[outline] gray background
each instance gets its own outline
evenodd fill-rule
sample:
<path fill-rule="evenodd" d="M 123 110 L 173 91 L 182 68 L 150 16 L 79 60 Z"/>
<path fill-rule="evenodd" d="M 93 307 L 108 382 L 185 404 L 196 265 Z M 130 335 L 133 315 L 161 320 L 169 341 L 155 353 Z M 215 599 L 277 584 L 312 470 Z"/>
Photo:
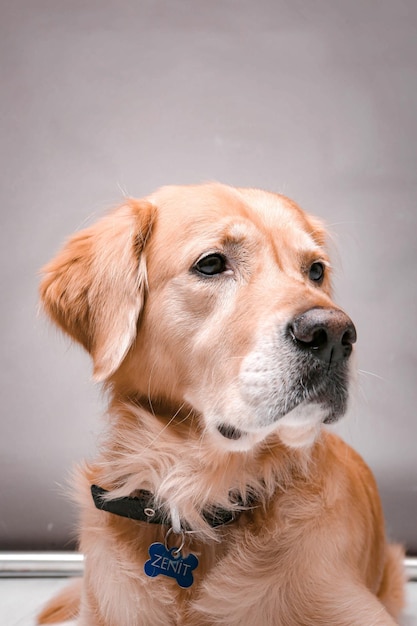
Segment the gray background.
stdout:
<path fill-rule="evenodd" d="M 417 357 L 416 305 L 417 7 L 415 0 L 252 0 L 95 0 L 2 0 L 1 5 L 1 225 L 1 333 L 0 548 L 70 548 L 76 511 L 67 496 L 66 479 L 74 462 L 93 452 L 104 402 L 90 380 L 90 360 L 37 315 L 37 270 L 52 256 L 66 236 L 97 217 L 126 193 L 141 197 L 164 183 L 189 183 L 213 179 L 232 184 L 263 187 L 290 195 L 309 211 L 326 219 L 334 236 L 337 300 L 355 320 L 358 331 L 358 382 L 355 406 L 339 430 L 364 456 L 377 475 L 391 537 L 405 542 L 410 551 L 417 551 L 416 363 Z"/>

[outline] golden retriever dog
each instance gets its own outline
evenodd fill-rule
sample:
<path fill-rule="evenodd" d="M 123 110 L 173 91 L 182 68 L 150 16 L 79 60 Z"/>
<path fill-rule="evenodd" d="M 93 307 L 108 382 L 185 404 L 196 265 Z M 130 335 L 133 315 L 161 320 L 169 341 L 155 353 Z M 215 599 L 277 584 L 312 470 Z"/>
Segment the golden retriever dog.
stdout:
<path fill-rule="evenodd" d="M 97 458 L 79 469 L 74 488 L 81 509 L 80 549 L 86 557 L 84 577 L 51 601 L 38 618 L 41 624 L 77 617 L 79 626 L 315 626 L 393 626 L 403 606 L 404 582 L 401 547 L 387 544 L 378 490 L 370 470 L 355 451 L 323 425 L 333 423 L 346 412 L 356 330 L 350 318 L 332 302 L 329 262 L 323 225 L 286 197 L 254 189 L 234 188 L 215 183 L 193 186 L 166 186 L 143 200 L 129 199 L 94 225 L 74 235 L 44 270 L 41 291 L 42 304 L 52 320 L 92 355 L 95 381 L 103 382 L 110 398 L 108 424 Z"/>

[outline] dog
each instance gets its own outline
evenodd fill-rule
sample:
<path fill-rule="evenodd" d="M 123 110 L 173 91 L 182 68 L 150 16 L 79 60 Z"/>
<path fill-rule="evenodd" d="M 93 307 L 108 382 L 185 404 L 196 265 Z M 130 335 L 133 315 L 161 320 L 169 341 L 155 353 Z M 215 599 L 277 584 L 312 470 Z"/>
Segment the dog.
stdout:
<path fill-rule="evenodd" d="M 211 183 L 192 186 L 166 186 L 143 200 L 129 199 L 94 225 L 76 234 L 44 269 L 40 292 L 44 309 L 53 321 L 91 354 L 95 381 L 103 383 L 110 397 L 108 426 L 97 457 L 77 471 L 74 489 L 80 508 L 80 549 L 85 556 L 85 576 L 49 602 L 38 618 L 41 625 L 76 617 L 79 626 L 315 626 L 388 626 L 396 623 L 404 603 L 403 548 L 387 542 L 377 486 L 369 468 L 354 450 L 323 425 L 337 421 L 347 410 L 356 330 L 349 316 L 332 302 L 330 261 L 326 252 L 326 233 L 321 221 L 305 213 L 291 200 L 275 193 Z"/>

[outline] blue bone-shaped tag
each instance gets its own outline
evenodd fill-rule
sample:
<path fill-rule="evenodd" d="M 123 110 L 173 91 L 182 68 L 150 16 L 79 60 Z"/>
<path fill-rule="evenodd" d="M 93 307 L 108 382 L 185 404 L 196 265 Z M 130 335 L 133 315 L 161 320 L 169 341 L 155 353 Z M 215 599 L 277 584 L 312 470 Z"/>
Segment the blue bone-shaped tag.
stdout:
<path fill-rule="evenodd" d="M 150 559 L 145 562 L 144 569 L 147 576 L 151 577 L 155 577 L 160 574 L 166 576 L 174 578 L 180 587 L 187 588 L 191 586 L 194 581 L 192 572 L 198 565 L 198 559 L 194 554 L 190 554 L 185 558 L 183 558 L 177 548 L 174 547 L 168 550 L 164 544 L 158 542 L 152 544 L 149 548 L 149 553 Z"/>

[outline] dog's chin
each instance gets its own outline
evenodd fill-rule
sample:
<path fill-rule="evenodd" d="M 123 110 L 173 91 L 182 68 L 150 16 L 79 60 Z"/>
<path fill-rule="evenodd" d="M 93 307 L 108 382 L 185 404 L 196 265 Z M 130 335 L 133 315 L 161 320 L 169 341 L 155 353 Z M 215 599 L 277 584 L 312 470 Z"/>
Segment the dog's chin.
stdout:
<path fill-rule="evenodd" d="M 245 452 L 251 450 L 257 445 L 269 437 L 270 433 L 276 433 L 284 445 L 288 447 L 298 449 L 312 446 L 320 432 L 322 424 L 329 422 L 329 409 L 324 404 L 303 402 L 287 414 L 269 425 L 257 428 L 251 427 L 244 430 L 231 425 L 226 422 L 222 422 L 212 431 L 216 444 L 228 451 Z"/>
<path fill-rule="evenodd" d="M 275 430 L 276 426 L 270 430 L 266 429 L 262 429 L 252 432 L 244 431 L 222 423 L 212 431 L 212 437 L 216 447 L 219 447 L 225 451 L 232 452 L 247 452 L 253 449 L 256 445 L 260 443 L 270 434 L 271 430 Z"/>
<path fill-rule="evenodd" d="M 302 403 L 277 422 L 277 433 L 280 439 L 287 447 L 294 448 L 303 448 L 310 447 L 315 441 L 320 431 L 322 425 L 326 420 L 328 413 L 322 405 L 318 404 L 310 404 Z"/>

